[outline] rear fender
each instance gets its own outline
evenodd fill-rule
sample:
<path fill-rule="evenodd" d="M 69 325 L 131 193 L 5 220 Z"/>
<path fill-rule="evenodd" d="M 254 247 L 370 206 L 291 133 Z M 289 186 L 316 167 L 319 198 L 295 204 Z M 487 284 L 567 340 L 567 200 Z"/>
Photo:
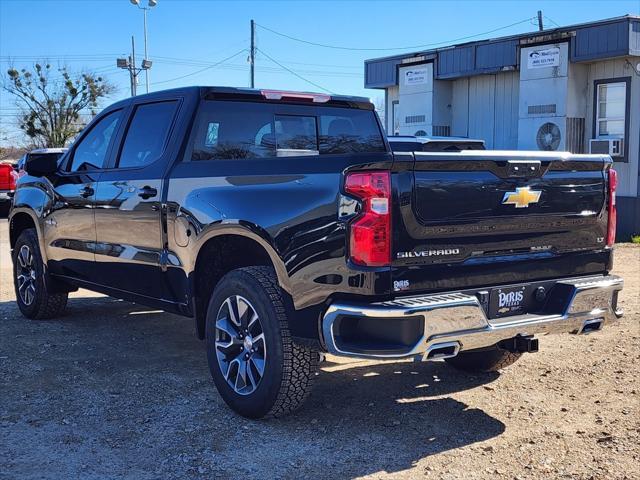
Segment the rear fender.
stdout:
<path fill-rule="evenodd" d="M 193 247 L 192 254 L 190 259 L 189 272 L 195 272 L 195 262 L 202 247 L 210 240 L 216 237 L 224 235 L 235 235 L 244 237 L 253 240 L 263 248 L 268 255 L 275 270 L 280 287 L 290 295 L 292 291 L 290 283 L 290 279 L 283 261 L 275 249 L 273 240 L 266 231 L 258 226 L 246 221 L 238 220 L 230 220 L 229 219 L 206 226 L 197 236 Z"/>
<path fill-rule="evenodd" d="M 10 236 L 12 243 L 12 250 L 13 248 L 13 244 L 17 239 L 19 233 L 14 234 L 13 230 L 15 224 L 14 219 L 22 215 L 28 215 L 32 221 L 35 227 L 37 233 L 40 250 L 44 265 L 47 266 L 48 262 L 47 250 L 46 250 L 44 242 L 44 236 L 42 231 L 41 218 L 41 212 L 38 212 L 31 208 L 26 206 L 24 207 L 13 207 L 8 218 L 9 222 Z"/>

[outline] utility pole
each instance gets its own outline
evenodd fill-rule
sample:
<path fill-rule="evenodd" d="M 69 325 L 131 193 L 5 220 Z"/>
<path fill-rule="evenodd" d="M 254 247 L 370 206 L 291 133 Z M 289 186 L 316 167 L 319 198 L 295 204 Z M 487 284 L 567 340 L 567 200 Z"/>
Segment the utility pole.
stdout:
<path fill-rule="evenodd" d="M 133 34 L 131 38 L 132 52 L 132 59 L 129 71 L 130 71 L 131 81 L 131 90 L 132 96 L 137 96 L 137 76 L 138 72 L 136 71 L 135 44 L 134 38 Z"/>
<path fill-rule="evenodd" d="M 132 62 L 132 58 L 129 54 L 127 68 L 129 72 L 130 78 L 130 93 L 131 97 L 137 96 L 136 95 L 136 81 L 135 74 L 131 67 Z"/>
<path fill-rule="evenodd" d="M 543 15 L 541 10 L 538 10 L 537 13 L 538 25 L 539 31 L 543 31 L 544 30 L 543 21 Z"/>
<path fill-rule="evenodd" d="M 253 19 L 251 19 L 250 24 L 251 31 L 250 34 L 251 41 L 250 50 L 250 87 L 255 89 L 255 23 Z"/>
<path fill-rule="evenodd" d="M 130 77 L 131 96 L 136 96 L 137 92 L 138 76 L 143 69 L 146 73 L 151 66 L 152 62 L 147 59 L 143 59 L 140 69 L 136 67 L 135 45 L 134 36 L 131 36 L 131 45 L 132 51 L 128 58 L 117 58 L 117 67 L 119 68 L 128 70 Z"/>
<path fill-rule="evenodd" d="M 147 12 L 148 8 L 144 8 L 143 10 L 144 24 L 144 59 L 148 61 L 147 46 Z M 145 77 L 146 89 L 146 93 L 149 93 L 149 69 L 145 69 Z"/>

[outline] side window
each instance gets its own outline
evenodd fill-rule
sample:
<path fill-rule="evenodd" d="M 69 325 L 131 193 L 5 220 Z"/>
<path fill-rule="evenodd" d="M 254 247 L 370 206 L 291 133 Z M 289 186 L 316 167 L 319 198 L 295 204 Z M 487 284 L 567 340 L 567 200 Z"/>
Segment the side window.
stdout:
<path fill-rule="evenodd" d="M 266 104 L 243 102 L 215 101 L 205 101 L 201 107 L 196 123 L 192 138 L 193 148 L 191 159 L 194 161 L 203 160 L 249 159 L 275 156 L 275 137 L 273 133 L 273 118 L 272 107 Z"/>
<path fill-rule="evenodd" d="M 132 119 L 128 128 L 118 163 L 118 168 L 141 167 L 153 163 L 161 156 L 175 115 L 178 103 L 177 101 L 162 102 L 140 105 L 135 108 Z"/>
<path fill-rule="evenodd" d="M 110 113 L 101 119 L 81 141 L 74 150 L 73 157 L 69 171 L 78 171 L 100 169 L 105 165 L 108 148 L 120 122 L 122 112 L 119 110 Z"/>

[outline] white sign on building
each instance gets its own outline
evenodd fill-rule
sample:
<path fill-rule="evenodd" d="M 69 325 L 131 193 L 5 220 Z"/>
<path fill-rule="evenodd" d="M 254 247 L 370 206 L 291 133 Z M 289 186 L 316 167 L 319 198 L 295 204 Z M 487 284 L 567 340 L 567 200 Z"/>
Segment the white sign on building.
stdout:
<path fill-rule="evenodd" d="M 415 85 L 424 84 L 428 82 L 428 68 L 415 68 L 410 70 L 406 70 L 404 73 L 405 85 Z"/>
<path fill-rule="evenodd" d="M 530 69 L 550 67 L 559 66 L 560 62 L 560 48 L 556 47 L 536 50 L 531 50 L 528 55 L 528 68 Z"/>

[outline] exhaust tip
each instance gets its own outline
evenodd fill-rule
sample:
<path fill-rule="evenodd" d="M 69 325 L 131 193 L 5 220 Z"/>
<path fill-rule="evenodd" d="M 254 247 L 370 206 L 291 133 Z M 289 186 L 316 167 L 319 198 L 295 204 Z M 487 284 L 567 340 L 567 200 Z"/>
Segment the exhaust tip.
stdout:
<path fill-rule="evenodd" d="M 595 332 L 601 330 L 603 326 L 604 319 L 600 318 L 585 321 L 579 333 L 582 334 L 587 334 Z"/>
<path fill-rule="evenodd" d="M 457 342 L 447 342 L 443 343 L 435 344 L 428 348 L 423 357 L 423 361 L 430 360 L 442 359 L 454 357 L 457 355 L 460 349 L 460 344 Z"/>

